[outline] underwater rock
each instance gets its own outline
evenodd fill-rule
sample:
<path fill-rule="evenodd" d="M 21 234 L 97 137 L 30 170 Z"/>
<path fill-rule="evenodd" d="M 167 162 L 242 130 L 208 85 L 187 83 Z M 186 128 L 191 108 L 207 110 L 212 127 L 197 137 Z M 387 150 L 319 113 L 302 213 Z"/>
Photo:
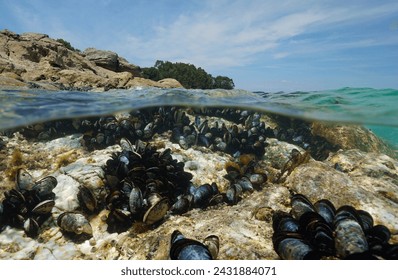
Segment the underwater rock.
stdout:
<path fill-rule="evenodd" d="M 301 260 L 330 258 L 351 259 L 367 259 L 371 260 L 384 259 L 397 259 L 396 248 L 398 245 L 390 242 L 391 233 L 389 229 L 383 225 L 374 225 L 372 216 L 366 211 L 356 209 L 349 205 L 343 205 L 336 210 L 334 206 L 329 200 L 323 199 L 317 201 L 313 204 L 308 198 L 301 194 L 294 194 L 291 198 L 291 209 L 290 213 L 279 211 L 273 213 L 273 228 L 274 232 L 272 237 L 274 249 L 282 259 Z"/>
<path fill-rule="evenodd" d="M 111 212 L 106 206 L 104 189 L 106 185 L 117 185 L 120 180 L 112 181 L 103 169 L 108 161 L 116 155 L 120 156 L 123 149 L 119 144 L 100 149 L 90 151 L 81 145 L 83 135 L 64 136 L 50 141 L 27 140 L 22 134 L 1 135 L 7 148 L 0 172 L 0 189 L 9 191 L 14 182 L 9 182 L 5 173 L 13 148 L 18 147 L 23 155 L 21 161 L 34 178 L 53 176 L 59 181 L 55 189 L 55 205 L 52 209 L 52 216 L 41 226 L 38 238 L 29 238 L 22 228 L 18 229 L 8 226 L 0 233 L 0 259 L 169 259 L 170 237 L 175 228 L 191 239 L 203 241 L 210 233 L 219 237 L 218 259 L 278 259 L 279 255 L 274 250 L 272 220 L 272 215 L 279 211 L 289 212 L 291 192 L 301 193 L 314 202 L 322 198 L 330 200 L 338 208 L 344 205 L 352 205 L 357 209 L 364 209 L 371 214 L 374 225 L 384 225 L 389 231 L 382 228 L 372 230 L 372 241 L 368 243 L 376 251 L 380 240 L 388 238 L 390 243 L 397 242 L 396 208 L 397 178 L 398 162 L 392 158 L 381 154 L 363 152 L 358 150 L 343 150 L 330 154 L 326 160 L 320 161 L 312 158 L 294 167 L 291 173 L 285 172 L 285 183 L 277 183 L 276 178 L 291 157 L 294 148 L 304 155 L 305 150 L 299 146 L 268 136 L 263 156 L 256 159 L 255 172 L 249 176 L 241 176 L 247 173 L 239 170 L 251 161 L 239 164 L 239 155 L 232 155 L 210 147 L 193 145 L 185 150 L 180 144 L 170 141 L 171 131 L 154 133 L 149 141 L 155 149 L 143 148 L 148 154 L 149 159 L 160 159 L 152 154 L 165 155 L 172 168 L 192 174 L 190 181 L 195 187 L 215 183 L 220 193 L 225 194 L 231 185 L 239 184 L 241 188 L 246 187 L 236 204 L 228 204 L 223 201 L 204 208 L 189 208 L 179 213 L 166 213 L 160 223 L 147 214 L 146 221 L 154 221 L 153 225 L 145 224 L 143 220 L 146 211 L 142 211 L 141 223 L 135 223 L 118 232 L 109 231 L 107 220 Z M 82 211 L 91 226 L 92 236 L 78 242 L 65 234 L 56 224 L 57 217 L 63 212 Z M 93 212 L 85 210 L 79 198 L 79 190 L 88 187 L 97 199 L 97 210 Z M 130 195 L 123 201 L 126 207 L 117 207 L 116 217 L 130 219 L 131 209 L 140 205 L 130 202 Z M 118 157 L 120 166 L 128 162 L 139 162 L 144 156 L 134 148 L 127 158 Z M 67 155 L 72 149 L 77 156 L 59 166 L 56 161 L 60 155 Z M 144 194 L 147 188 L 145 183 L 142 203 L 146 207 L 160 200 Z M 244 118 L 233 110 L 223 112 L 229 114 L 228 118 L 236 120 L 241 126 Z M 315 221 L 316 228 L 323 228 L 320 218 L 306 214 L 305 221 Z M 150 178 L 158 176 L 159 169 L 147 166 L 145 172 Z M 238 176 L 234 177 L 233 169 L 225 169 L 228 162 L 238 163 Z M 267 178 L 260 187 L 249 186 L 261 181 L 254 174 L 265 174 Z M 127 167 L 139 175 L 141 165 Z M 162 203 L 159 212 L 163 215 L 164 205 L 171 207 L 172 203 Z M 26 229 L 34 228 L 34 223 L 26 222 Z M 140 180 L 132 175 L 134 184 L 140 185 Z M 225 122 L 219 117 L 214 117 L 212 121 Z M 127 183 L 123 191 L 130 190 Z M 387 251 L 394 252 L 395 248 L 391 247 Z M 190 123 L 195 121 L 190 114 Z M 247 118 L 249 113 L 242 113 Z M 308 222 L 306 228 L 311 229 Z"/>
<path fill-rule="evenodd" d="M 297 167 L 286 180 L 286 186 L 294 192 L 301 193 L 310 199 L 315 200 L 320 197 L 330 200 L 337 208 L 348 203 L 356 208 L 365 209 L 371 214 L 377 223 L 382 224 L 394 231 L 398 231 L 398 212 L 394 210 L 398 205 L 397 192 L 398 194 L 398 174 L 397 161 L 385 155 L 371 153 L 367 153 L 357 150 L 349 150 L 345 151 L 340 151 L 324 162 L 312 161 Z M 334 166 L 338 162 L 345 173 L 335 169 Z"/>

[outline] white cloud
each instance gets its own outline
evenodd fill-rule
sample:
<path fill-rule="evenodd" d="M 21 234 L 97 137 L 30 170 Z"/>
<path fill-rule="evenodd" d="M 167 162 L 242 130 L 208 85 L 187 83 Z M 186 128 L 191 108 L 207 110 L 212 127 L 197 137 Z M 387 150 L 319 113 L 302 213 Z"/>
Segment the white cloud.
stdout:
<path fill-rule="evenodd" d="M 320 6 L 317 1 L 313 2 L 291 1 L 281 3 L 281 1 L 209 1 L 203 9 L 191 14 L 183 14 L 179 16 L 168 26 L 155 27 L 152 35 L 148 40 L 132 35 L 126 39 L 128 48 L 124 52 L 133 53 L 143 64 L 152 65 L 155 59 L 175 61 L 188 61 L 196 65 L 213 69 L 224 67 L 244 65 L 254 60 L 256 54 L 272 51 L 274 58 L 278 59 L 288 55 L 288 51 L 278 49 L 284 41 L 305 33 L 323 28 L 332 28 L 338 25 L 369 20 L 373 17 L 379 17 L 398 9 L 398 5 L 379 5 L 371 8 L 359 5 L 355 6 Z M 370 41 L 358 41 L 358 45 L 370 44 Z"/>
<path fill-rule="evenodd" d="M 255 54 L 276 48 L 280 41 L 302 33 L 311 25 L 323 20 L 327 17 L 317 10 L 303 10 L 300 4 L 288 14 L 281 14 L 284 5 L 268 1 L 251 2 L 243 1 L 235 1 L 232 5 L 216 4 L 212 1 L 204 9 L 193 14 L 181 15 L 169 26 L 156 27 L 152 37 L 148 40 L 132 35 L 126 39 L 129 53 L 133 53 L 145 62 L 152 64 L 154 58 L 174 61 L 179 60 L 186 60 L 203 67 L 212 68 L 241 65 L 249 63 Z"/>

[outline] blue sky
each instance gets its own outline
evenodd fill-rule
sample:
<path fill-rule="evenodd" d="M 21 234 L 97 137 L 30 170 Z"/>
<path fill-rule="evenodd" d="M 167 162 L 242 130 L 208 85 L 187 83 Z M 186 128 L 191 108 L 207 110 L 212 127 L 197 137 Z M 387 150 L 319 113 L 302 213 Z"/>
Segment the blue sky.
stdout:
<path fill-rule="evenodd" d="M 234 1 L 214 0 L 193 1 L 175 0 L 75 0 L 52 1 L 44 0 L 0 0 L 0 29 L 8 29 L 16 33 L 31 32 L 45 33 L 54 38 L 62 38 L 68 41 L 76 48 L 83 50 L 89 47 L 114 51 L 132 63 L 144 67 L 153 66 L 156 60 L 191 63 L 204 69 L 213 76 L 222 75 L 232 77 L 237 88 L 252 90 L 275 91 L 315 90 L 332 89 L 348 86 L 353 87 L 398 88 L 398 1 L 336 0 L 325 1 L 241 0 Z"/>

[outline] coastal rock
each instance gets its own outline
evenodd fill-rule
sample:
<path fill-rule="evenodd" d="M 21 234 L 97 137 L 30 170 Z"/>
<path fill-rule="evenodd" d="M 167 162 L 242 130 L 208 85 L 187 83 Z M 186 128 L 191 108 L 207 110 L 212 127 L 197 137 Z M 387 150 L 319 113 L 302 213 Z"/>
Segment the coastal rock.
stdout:
<path fill-rule="evenodd" d="M 362 126 L 347 125 L 325 124 L 327 123 L 314 122 L 311 127 L 312 134 L 318 136 L 326 138 L 331 143 L 343 149 L 358 149 L 365 152 L 369 152 L 384 153 L 393 157 L 396 155 L 393 149 L 390 147 L 379 138 L 366 128 Z"/>
<path fill-rule="evenodd" d="M 123 89 L 140 86 L 148 86 L 164 88 L 177 87 L 182 87 L 177 81 L 168 79 L 162 82 L 156 82 L 148 79 L 140 78 L 140 68 L 130 63 L 125 59 L 110 51 L 99 50 L 92 48 L 87 49 L 83 52 L 71 48 L 45 34 L 33 33 L 29 33 L 17 34 L 7 30 L 2 30 L 0 33 L 0 86 L 17 87 L 55 89 L 90 90 L 107 90 L 117 88 Z"/>
<path fill-rule="evenodd" d="M 179 83 L 176 79 L 170 78 L 164 78 L 166 79 L 159 80 L 158 83 L 159 83 L 166 88 L 183 88 L 183 87 L 180 82 Z"/>
<path fill-rule="evenodd" d="M 125 58 L 119 57 L 117 53 L 110 51 L 100 50 L 93 48 L 87 48 L 83 53 L 87 59 L 95 63 L 96 65 L 115 72 L 128 72 L 135 76 L 140 76 L 140 68 L 137 66 L 129 63 Z"/>
<path fill-rule="evenodd" d="M 87 48 L 83 53 L 87 59 L 93 62 L 98 66 L 102 67 L 115 72 L 118 70 L 119 66 L 118 56 L 115 52 L 100 50 L 98 50 L 94 48 Z"/>

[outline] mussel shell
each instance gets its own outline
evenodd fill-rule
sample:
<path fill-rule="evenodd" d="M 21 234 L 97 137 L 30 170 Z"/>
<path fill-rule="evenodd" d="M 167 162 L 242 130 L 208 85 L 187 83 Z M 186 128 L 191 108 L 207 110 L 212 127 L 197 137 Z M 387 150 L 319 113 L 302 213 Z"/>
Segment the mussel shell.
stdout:
<path fill-rule="evenodd" d="M 247 177 L 243 177 L 239 179 L 235 182 L 241 186 L 243 191 L 246 191 L 253 192 L 254 190 L 252 182 Z"/>
<path fill-rule="evenodd" d="M 182 214 L 187 212 L 191 207 L 192 196 L 190 195 L 191 196 L 191 200 L 188 196 L 180 196 L 177 200 L 171 207 L 170 209 L 171 213 L 176 214 Z"/>
<path fill-rule="evenodd" d="M 169 255 L 171 260 L 213 260 L 211 253 L 208 248 L 203 244 L 198 241 L 190 239 L 185 238 L 177 229 L 172 233 L 170 245 L 171 243 Z"/>
<path fill-rule="evenodd" d="M 55 188 L 57 184 L 57 180 L 55 177 L 51 176 L 47 176 L 35 182 L 34 187 L 33 185 L 32 190 L 36 192 L 39 197 L 43 200 L 49 199 L 53 199 L 55 198 L 55 194 L 53 193 L 53 189 Z"/>
<path fill-rule="evenodd" d="M 204 240 L 203 243 L 208 249 L 209 250 L 212 257 L 212 259 L 217 259 L 217 258 L 219 251 L 219 237 L 215 235 L 209 235 L 211 236 L 207 236 Z"/>
<path fill-rule="evenodd" d="M 314 209 L 315 208 L 317 213 L 323 217 L 326 222 L 327 223 L 331 226 L 333 226 L 333 222 L 336 211 L 335 207 L 334 206 L 330 201 L 325 199 L 320 199 L 322 200 L 318 200 L 314 205 Z"/>
<path fill-rule="evenodd" d="M 337 257 L 344 258 L 352 254 L 361 253 L 366 252 L 369 248 L 368 243 L 365 236 L 362 225 L 358 221 L 358 216 L 355 209 L 349 206 L 342 206 L 337 210 L 334 222 L 335 242 L 335 246 Z"/>
<path fill-rule="evenodd" d="M 274 232 L 283 232 L 281 231 L 288 232 L 298 232 L 299 228 L 299 222 L 295 219 L 288 213 L 281 211 L 275 211 L 272 216 L 273 224 L 272 224 Z"/>
<path fill-rule="evenodd" d="M 21 168 L 17 170 L 16 181 L 16 187 L 18 190 L 23 192 L 24 191 L 29 190 L 33 187 L 34 183 L 34 179 L 33 178 L 25 169 Z"/>
<path fill-rule="evenodd" d="M 373 217 L 366 211 L 362 210 L 358 210 L 356 211 L 358 215 L 360 220 L 360 224 L 362 225 L 363 229 L 365 232 L 371 228 L 372 228 L 374 224 Z"/>
<path fill-rule="evenodd" d="M 250 182 L 254 185 L 258 186 L 264 183 L 266 180 L 267 179 L 265 174 L 258 174 L 254 173 L 256 174 L 251 174 L 249 177 Z"/>
<path fill-rule="evenodd" d="M 193 202 L 196 207 L 205 207 L 207 206 L 210 199 L 213 196 L 214 192 L 213 194 L 214 191 L 210 184 L 205 184 L 203 185 L 202 185 L 197 188 L 196 189 L 193 195 Z"/>
<path fill-rule="evenodd" d="M 309 242 L 305 240 L 301 234 L 297 233 L 293 233 L 278 233 L 273 235 L 273 241 L 274 249 L 281 259 L 288 260 L 295 260 L 316 259 L 320 259 L 319 253 L 313 249 Z"/>
<path fill-rule="evenodd" d="M 333 230 L 329 226 L 321 215 L 316 212 L 305 212 L 301 217 L 299 222 L 300 224 L 300 231 L 309 242 L 315 248 L 323 255 L 333 255 L 335 250 L 334 247 L 334 241 Z"/>
<path fill-rule="evenodd" d="M 97 208 L 97 200 L 93 192 L 89 188 L 84 186 L 80 186 L 79 188 L 78 197 L 79 202 L 82 207 L 90 212 L 94 212 Z"/>
<path fill-rule="evenodd" d="M 27 209 L 24 196 L 17 190 L 13 189 L 8 192 L 5 193 L 5 198 L 3 202 L 3 210 L 6 216 L 7 215 L 15 213 L 16 213 L 24 215 L 27 213 L 28 209 Z"/>
<path fill-rule="evenodd" d="M 35 237 L 38 235 L 39 231 L 39 225 L 36 220 L 32 218 L 27 218 L 29 219 L 26 219 L 23 226 L 24 228 L 25 233 L 30 237 Z"/>
<path fill-rule="evenodd" d="M 111 218 L 112 219 L 117 222 L 122 223 L 130 224 L 132 220 L 132 215 L 130 211 L 117 208 L 115 209 L 113 209 L 109 215 Z"/>
<path fill-rule="evenodd" d="M 371 248 L 376 245 L 382 245 L 388 243 L 388 242 L 391 237 L 391 233 L 389 229 L 383 225 L 376 225 L 369 229 L 365 232 L 369 245 Z"/>
<path fill-rule="evenodd" d="M 125 138 L 121 138 L 120 141 L 120 145 L 122 149 L 122 150 L 129 151 L 134 151 L 134 147 L 133 146 L 129 140 Z"/>
<path fill-rule="evenodd" d="M 53 206 L 54 208 L 55 202 L 54 200 L 46 200 L 44 201 L 43 201 L 38 204 L 32 209 L 32 213 L 39 215 L 51 213 Z"/>
<path fill-rule="evenodd" d="M 209 200 L 209 206 L 212 206 L 217 205 L 223 203 L 224 199 L 224 198 L 223 194 L 219 193 L 215 195 Z"/>
<path fill-rule="evenodd" d="M 242 194 L 242 187 L 238 184 L 233 184 L 228 187 L 228 188 L 225 195 L 227 203 L 233 205 L 237 203 L 240 199 L 240 197 Z"/>
<path fill-rule="evenodd" d="M 140 188 L 134 186 L 131 191 L 129 197 L 129 204 L 130 212 L 134 215 L 140 212 L 143 208 L 144 204 L 143 200 L 143 196 Z"/>
<path fill-rule="evenodd" d="M 292 216 L 298 220 L 299 220 L 302 215 L 307 212 L 316 212 L 315 208 L 312 203 L 308 200 L 308 198 L 301 194 L 294 194 L 291 199 L 291 205 L 292 209 L 291 210 Z"/>
<path fill-rule="evenodd" d="M 92 235 L 92 228 L 85 216 L 79 213 L 73 212 L 65 212 L 61 214 L 60 214 L 57 220 L 57 225 L 63 230 L 67 232 L 73 233 L 77 235 L 83 234 Z"/>
<path fill-rule="evenodd" d="M 143 218 L 143 222 L 149 225 L 151 225 L 163 219 L 169 209 L 169 201 L 167 197 L 165 197 L 161 199 L 147 210 Z"/>

